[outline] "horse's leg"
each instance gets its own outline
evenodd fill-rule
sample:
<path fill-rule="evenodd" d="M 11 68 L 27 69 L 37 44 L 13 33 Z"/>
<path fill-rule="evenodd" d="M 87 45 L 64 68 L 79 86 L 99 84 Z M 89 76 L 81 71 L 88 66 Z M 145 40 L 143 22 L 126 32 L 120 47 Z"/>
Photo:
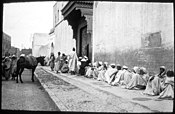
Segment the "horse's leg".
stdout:
<path fill-rule="evenodd" d="M 32 68 L 32 78 L 31 79 L 33 83 L 34 81 L 34 74 L 36 67 Z"/>
<path fill-rule="evenodd" d="M 17 68 L 16 75 L 16 83 L 18 83 L 18 77 L 20 69 L 21 68 Z"/>
<path fill-rule="evenodd" d="M 21 68 L 19 72 L 19 74 L 20 82 L 23 83 L 21 76 L 21 75 L 24 70 L 24 68 Z"/>

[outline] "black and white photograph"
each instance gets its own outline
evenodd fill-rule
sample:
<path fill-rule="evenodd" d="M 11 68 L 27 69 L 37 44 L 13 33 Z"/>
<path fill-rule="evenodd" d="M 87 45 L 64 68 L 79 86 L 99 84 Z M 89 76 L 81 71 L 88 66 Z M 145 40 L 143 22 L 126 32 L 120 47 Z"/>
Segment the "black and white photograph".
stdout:
<path fill-rule="evenodd" d="M 2 4 L 3 8 L 2 15 L 2 39 L 1 82 L 1 110 L 9 112 L 52 112 L 56 113 L 61 112 L 69 113 L 76 112 L 99 113 L 155 113 L 174 112 L 174 2 L 141 2 L 119 1 L 21 1 L 19 2 L 5 2 Z"/>

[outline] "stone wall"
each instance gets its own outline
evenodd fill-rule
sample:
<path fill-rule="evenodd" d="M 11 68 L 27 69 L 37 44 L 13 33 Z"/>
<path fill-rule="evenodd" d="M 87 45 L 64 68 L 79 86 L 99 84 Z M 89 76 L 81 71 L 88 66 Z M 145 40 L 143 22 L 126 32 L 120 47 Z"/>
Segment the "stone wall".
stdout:
<path fill-rule="evenodd" d="M 94 61 L 106 61 L 110 63 L 119 63 L 122 65 L 127 65 L 130 69 L 135 65 L 139 66 L 143 66 L 147 68 L 151 72 L 155 73 L 159 70 L 159 66 L 163 65 L 170 69 L 174 69 L 174 29 L 173 8 L 173 4 L 169 3 L 147 3 L 141 2 L 143 3 L 115 2 L 94 2 L 93 13 L 93 49 Z"/>

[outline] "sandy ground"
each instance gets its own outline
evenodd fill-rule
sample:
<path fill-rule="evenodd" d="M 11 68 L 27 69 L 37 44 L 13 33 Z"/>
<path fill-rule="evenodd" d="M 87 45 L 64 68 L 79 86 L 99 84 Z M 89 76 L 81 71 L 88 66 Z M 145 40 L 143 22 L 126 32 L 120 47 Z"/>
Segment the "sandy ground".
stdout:
<path fill-rule="evenodd" d="M 35 82 L 32 82 L 31 79 L 31 73 L 29 70 L 25 70 L 22 75 L 22 78 L 24 83 L 16 83 L 16 81 L 11 81 L 13 80 L 6 81 L 2 79 L 1 98 L 1 109 L 4 110 L 17 110 L 41 111 L 59 111 L 59 110 L 49 96 L 42 87 L 36 78 L 35 77 Z"/>

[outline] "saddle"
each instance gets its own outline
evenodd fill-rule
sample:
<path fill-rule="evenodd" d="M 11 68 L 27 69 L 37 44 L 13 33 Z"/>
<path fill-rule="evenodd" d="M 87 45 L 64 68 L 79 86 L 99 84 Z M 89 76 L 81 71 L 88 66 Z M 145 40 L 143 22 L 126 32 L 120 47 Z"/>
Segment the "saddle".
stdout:
<path fill-rule="evenodd" d="M 32 66 L 37 66 L 37 61 L 35 57 L 31 56 L 26 56 L 25 59 L 26 62 Z"/>

